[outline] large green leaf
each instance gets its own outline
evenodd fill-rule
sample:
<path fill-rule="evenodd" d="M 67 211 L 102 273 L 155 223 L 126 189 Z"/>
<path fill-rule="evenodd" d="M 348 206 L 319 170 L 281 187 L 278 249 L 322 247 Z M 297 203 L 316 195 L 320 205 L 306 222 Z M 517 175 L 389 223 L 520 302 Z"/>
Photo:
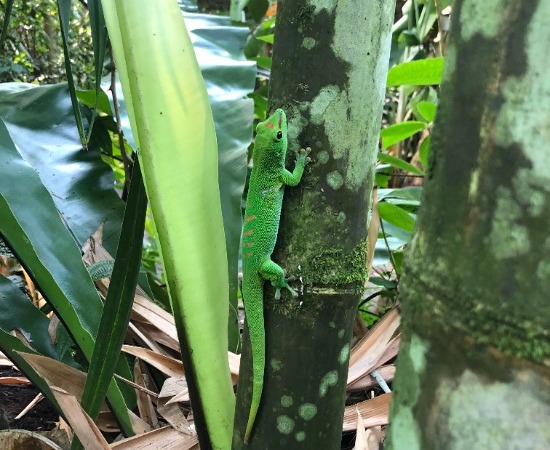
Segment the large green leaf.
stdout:
<path fill-rule="evenodd" d="M 58 359 L 58 354 L 48 332 L 48 328 L 50 321 L 39 309 L 35 307 L 27 296 L 21 291 L 17 285 L 5 277 L 0 274 L 0 329 L 7 333 L 17 330 L 23 334 L 27 342 L 38 352 L 43 355 Z M 4 342 L 0 339 L 0 348 L 5 349 Z"/>
<path fill-rule="evenodd" d="M 101 223 L 105 224 L 104 239 L 112 244 L 107 248 L 117 248 L 113 244 L 118 239 L 124 206 L 113 189 L 114 180 L 111 169 L 101 161 L 98 147 L 92 144 L 83 152 L 75 125 L 67 84 L 39 86 L 22 83 L 0 83 L 0 116 L 4 121 L 14 142 L 25 161 L 33 167 L 40 177 L 41 181 L 51 194 L 57 208 L 79 244 L 83 244 Z"/>
<path fill-rule="evenodd" d="M 15 146 L 3 121 L 0 121 L 0 165 L 2 172 L 0 180 L 0 232 L 36 282 L 44 295 L 57 312 L 77 344 L 89 360 L 91 359 L 96 335 L 102 310 L 102 302 L 82 261 L 79 247 L 66 227 L 49 193 L 34 170 L 22 157 Z M 114 410 L 125 429 L 131 432 L 125 403 L 119 390 L 113 382 L 109 392 L 109 399 Z M 121 374 L 130 377 L 128 366 L 118 369 Z"/>

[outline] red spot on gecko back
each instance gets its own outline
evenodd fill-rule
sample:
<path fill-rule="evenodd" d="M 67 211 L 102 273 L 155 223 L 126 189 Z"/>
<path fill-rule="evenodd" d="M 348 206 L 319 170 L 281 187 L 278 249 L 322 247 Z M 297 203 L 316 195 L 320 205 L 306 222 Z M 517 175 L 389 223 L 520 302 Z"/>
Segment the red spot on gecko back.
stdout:
<path fill-rule="evenodd" d="M 252 215 L 245 218 L 245 223 L 247 223 L 252 221 L 256 219 L 256 216 L 254 215 Z"/>
<path fill-rule="evenodd" d="M 253 234 L 254 230 L 252 229 L 248 230 L 247 230 L 243 232 L 243 236 L 248 236 Z"/>

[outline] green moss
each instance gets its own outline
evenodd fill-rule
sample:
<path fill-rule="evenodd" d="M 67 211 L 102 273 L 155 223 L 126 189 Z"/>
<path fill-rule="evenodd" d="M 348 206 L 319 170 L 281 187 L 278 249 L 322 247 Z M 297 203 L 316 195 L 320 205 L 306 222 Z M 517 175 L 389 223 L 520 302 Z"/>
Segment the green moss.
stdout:
<path fill-rule="evenodd" d="M 302 46 L 307 49 L 310 50 L 315 47 L 316 43 L 317 44 L 316 40 L 310 37 L 305 37 L 302 42 Z"/>
<path fill-rule="evenodd" d="M 315 154 L 316 158 L 316 161 L 321 164 L 326 164 L 328 161 L 330 157 L 330 156 L 329 152 L 325 150 L 322 150 Z"/>
<path fill-rule="evenodd" d="M 315 13 L 315 7 L 312 5 L 304 4 L 302 7 L 298 8 L 296 16 L 297 24 L 299 26 L 305 23 L 309 23 L 314 19 Z"/>
<path fill-rule="evenodd" d="M 295 437 L 296 441 L 301 442 L 303 442 L 304 441 L 306 437 L 306 433 L 302 431 L 295 433 Z"/>
<path fill-rule="evenodd" d="M 339 355 L 338 360 L 340 364 L 344 364 L 348 362 L 349 354 L 349 344 L 345 344 L 342 348 Z"/>
<path fill-rule="evenodd" d="M 367 277 L 366 262 L 366 254 L 367 248 L 365 239 L 359 243 L 353 251 L 346 253 L 342 248 L 325 249 L 318 254 L 312 257 L 310 270 L 311 270 L 310 278 L 313 284 L 332 286 L 336 288 L 345 286 L 354 285 L 358 292 L 360 292 Z"/>
<path fill-rule="evenodd" d="M 270 363 L 271 369 L 275 372 L 276 372 L 280 371 L 283 367 L 283 362 L 279 360 L 275 359 L 271 359 Z"/>
<path fill-rule="evenodd" d="M 287 395 L 283 395 L 281 398 L 280 402 L 283 407 L 287 408 L 293 405 L 293 399 L 292 397 Z"/>
<path fill-rule="evenodd" d="M 335 370 L 328 372 L 322 379 L 319 386 L 319 395 L 320 397 L 324 397 L 327 393 L 329 388 L 332 386 L 336 385 L 338 380 L 338 374 L 336 370 Z"/>
<path fill-rule="evenodd" d="M 331 188 L 335 190 L 339 190 L 343 185 L 344 183 L 344 179 L 342 175 L 337 171 L 333 171 L 329 173 L 328 172 L 326 179 L 327 183 Z"/>
<path fill-rule="evenodd" d="M 317 407 L 315 404 L 309 403 L 305 403 L 301 405 L 300 404 L 298 412 L 300 417 L 306 421 L 308 421 L 312 419 L 317 413 Z"/>
<path fill-rule="evenodd" d="M 278 431 L 282 434 L 288 435 L 291 434 L 295 426 L 295 423 L 293 419 L 286 415 L 282 415 L 277 417 L 276 422 L 276 426 Z"/>

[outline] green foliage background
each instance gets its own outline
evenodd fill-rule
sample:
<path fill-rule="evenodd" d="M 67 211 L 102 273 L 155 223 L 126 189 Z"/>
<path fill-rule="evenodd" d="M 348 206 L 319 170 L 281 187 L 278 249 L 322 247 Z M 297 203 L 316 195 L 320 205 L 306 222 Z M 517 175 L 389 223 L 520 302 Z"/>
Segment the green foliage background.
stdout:
<path fill-rule="evenodd" d="M 53 0 L 14 1 L 6 37 L 0 56 L 0 82 L 15 81 L 46 83 L 54 83 L 66 80 L 61 39 L 57 2 Z M 77 1 L 73 3 L 70 25 L 70 51 L 75 80 L 80 87 L 92 87 L 94 68 L 93 63 L 92 42 L 87 9 L 82 2 Z M 0 20 L 3 24 L 7 2 L 3 0 L 0 4 Z"/>

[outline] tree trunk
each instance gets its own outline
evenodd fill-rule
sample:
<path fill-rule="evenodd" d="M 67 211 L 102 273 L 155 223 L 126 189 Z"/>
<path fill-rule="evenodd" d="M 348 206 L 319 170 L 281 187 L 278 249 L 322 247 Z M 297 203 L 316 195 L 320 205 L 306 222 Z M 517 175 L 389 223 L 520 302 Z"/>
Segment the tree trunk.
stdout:
<path fill-rule="evenodd" d="M 452 34 L 438 115 L 432 142 L 433 153 L 417 233 L 411 246 L 402 283 L 403 338 L 398 361 L 390 424 L 391 449 L 550 449 L 549 329 L 550 249 L 550 80 L 548 76 L 550 35 L 550 2 L 542 0 L 527 2 L 457 0 L 453 9 Z"/>
<path fill-rule="evenodd" d="M 270 91 L 270 107 L 283 107 L 289 119 L 289 169 L 293 164 L 293 151 L 309 145 L 313 162 L 307 167 L 303 180 L 297 188 L 286 188 L 278 245 L 272 258 L 298 280 L 292 284 L 302 294 L 295 300 L 285 293 L 280 301 L 274 300 L 273 289 L 266 284 L 264 303 L 266 338 L 266 368 L 264 392 L 249 448 L 340 449 L 349 350 L 354 315 L 366 278 L 367 218 L 370 204 L 390 45 L 390 30 L 393 14 L 393 2 L 341 0 L 337 2 L 287 0 L 279 2 Z M 250 350 L 246 335 L 237 400 L 238 404 L 235 421 L 234 448 L 243 448 L 242 439 L 250 401 Z"/>

